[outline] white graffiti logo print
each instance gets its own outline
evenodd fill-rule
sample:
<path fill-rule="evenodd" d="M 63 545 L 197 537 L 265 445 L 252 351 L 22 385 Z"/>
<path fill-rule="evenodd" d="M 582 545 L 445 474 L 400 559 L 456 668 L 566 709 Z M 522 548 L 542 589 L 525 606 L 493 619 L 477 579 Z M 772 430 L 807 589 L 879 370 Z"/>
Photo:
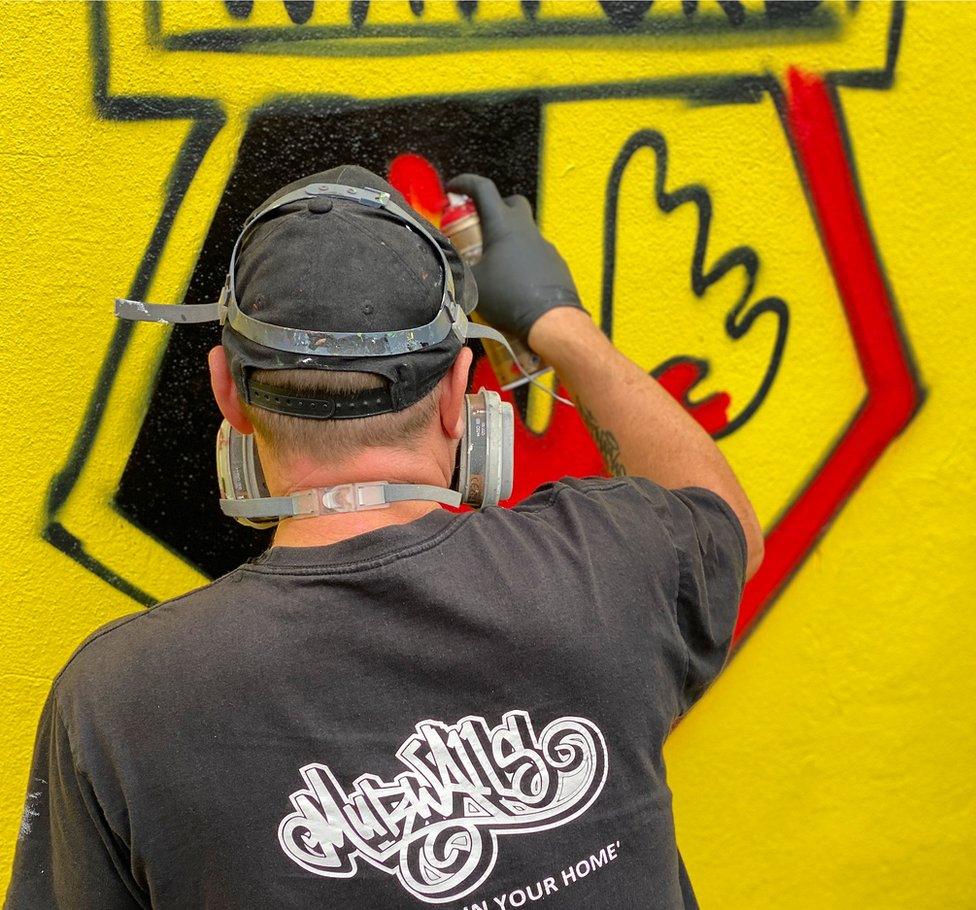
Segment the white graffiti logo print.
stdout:
<path fill-rule="evenodd" d="M 607 777 L 608 764 L 605 740 L 596 725 L 584 718 L 567 716 L 550 722 L 537 734 L 526 710 L 507 711 L 499 725 L 491 728 L 483 717 L 469 716 L 451 725 L 423 719 L 395 754 L 407 769 L 388 782 L 371 773 L 359 776 L 348 794 L 327 765 L 312 762 L 300 769 L 306 786 L 289 796 L 295 810 L 281 821 L 277 836 L 286 856 L 305 869 L 320 876 L 347 878 L 357 874 L 359 858 L 396 877 L 405 889 L 428 904 L 455 900 L 471 892 L 488 878 L 497 860 L 499 835 L 537 832 L 557 827 L 583 814 L 599 795 Z"/>

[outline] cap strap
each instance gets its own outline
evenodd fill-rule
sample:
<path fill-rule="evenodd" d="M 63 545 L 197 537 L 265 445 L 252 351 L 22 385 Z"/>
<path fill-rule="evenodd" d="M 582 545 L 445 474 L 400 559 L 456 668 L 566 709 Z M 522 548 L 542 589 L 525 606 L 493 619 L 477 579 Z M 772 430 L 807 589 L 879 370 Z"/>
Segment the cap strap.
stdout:
<path fill-rule="evenodd" d="M 393 412 L 394 408 L 389 387 L 381 387 L 335 396 L 301 396 L 286 394 L 273 386 L 254 380 L 244 379 L 249 403 L 260 408 L 283 414 L 308 418 L 337 420 L 360 418 Z"/>
<path fill-rule="evenodd" d="M 331 332 L 299 329 L 263 322 L 242 312 L 232 296 L 216 303 L 172 305 L 147 303 L 129 299 L 116 298 L 115 315 L 124 320 L 180 324 L 226 321 L 237 333 L 260 345 L 277 350 L 314 356 L 350 357 L 391 356 L 413 353 L 443 342 L 452 332 L 463 338 L 463 328 L 458 325 L 458 317 L 464 313 L 456 303 L 445 301 L 435 318 L 425 325 L 410 329 L 375 332 Z"/>

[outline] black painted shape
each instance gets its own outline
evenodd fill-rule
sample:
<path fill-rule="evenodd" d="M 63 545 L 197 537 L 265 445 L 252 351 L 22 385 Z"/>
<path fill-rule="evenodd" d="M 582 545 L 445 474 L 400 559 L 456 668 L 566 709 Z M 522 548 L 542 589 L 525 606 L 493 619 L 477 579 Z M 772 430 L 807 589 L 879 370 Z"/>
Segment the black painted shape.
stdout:
<path fill-rule="evenodd" d="M 247 20 L 251 14 L 253 7 L 253 0 L 224 0 L 225 7 L 232 18 L 239 20 Z"/>
<path fill-rule="evenodd" d="M 520 5 L 523 17 L 529 20 L 534 21 L 537 17 L 539 9 L 540 0 L 521 0 Z"/>
<path fill-rule="evenodd" d="M 539 17 L 531 12 L 537 0 L 524 0 L 520 5 L 521 21 L 480 21 L 476 35 L 470 31 L 472 17 L 464 15 L 464 23 L 429 22 L 373 25 L 368 33 L 373 38 L 424 38 L 423 53 L 455 53 L 464 49 L 463 44 L 474 39 L 481 50 L 499 46 L 494 42 L 517 38 L 598 37 L 626 33 L 665 36 L 669 33 L 703 37 L 725 33 L 723 18 L 712 16 L 696 17 L 697 0 L 685 0 L 682 15 L 664 14 L 649 18 L 623 0 L 603 0 L 603 19 L 555 18 Z M 309 25 L 299 29 L 277 26 L 209 28 L 162 36 L 155 7 L 151 3 L 146 14 L 147 32 L 151 40 L 167 50 L 227 53 L 250 52 L 265 43 L 320 42 L 314 53 L 326 56 L 343 52 L 330 42 L 350 37 L 349 27 L 344 25 Z M 840 22 L 831 8 L 821 6 L 813 13 L 796 20 L 762 15 L 744 15 L 738 21 L 738 0 L 724 0 L 730 4 L 731 16 L 737 19 L 733 26 L 756 35 L 801 29 L 806 32 L 839 32 Z M 408 55 L 421 50 L 399 42 L 394 44 L 364 44 L 357 50 L 364 55 L 387 54 Z M 471 4 L 476 0 L 455 0 L 460 4 Z M 688 77 L 697 82 L 713 77 Z M 411 1 L 415 19 L 420 15 Z M 668 80 L 653 80 L 659 86 Z M 635 89 L 640 83 L 629 83 Z"/>
<path fill-rule="evenodd" d="M 822 0 L 765 0 L 764 7 L 766 16 L 772 21 L 785 21 L 795 24 L 818 9 L 821 5 Z"/>
<path fill-rule="evenodd" d="M 653 0 L 599 0 L 600 5 L 610 22 L 615 26 L 623 29 L 635 27 L 641 22 L 653 4 Z"/>
<path fill-rule="evenodd" d="M 466 20 L 471 20 L 478 8 L 478 0 L 456 0 L 456 4 L 459 11 Z"/>
<path fill-rule="evenodd" d="M 383 174 L 393 156 L 410 150 L 424 155 L 446 176 L 466 170 L 491 174 L 504 194 L 520 193 L 535 201 L 540 108 L 536 98 L 502 101 L 422 102 L 383 106 L 324 108 L 303 100 L 266 109 L 253 117 L 241 146 L 238 159 L 219 204 L 186 293 L 185 303 L 210 302 L 221 286 L 237 229 L 248 213 L 280 186 L 307 174 L 350 160 Z M 209 389 L 205 352 L 220 339 L 217 326 L 177 327 L 171 335 L 141 431 L 128 461 L 114 503 L 126 517 L 193 563 L 211 578 L 223 574 L 268 546 L 269 533 L 243 527 L 219 513 L 214 461 L 214 439 L 220 419 Z"/>
<path fill-rule="evenodd" d="M 311 17 L 314 11 L 314 0 L 284 0 L 284 6 L 291 22 L 297 25 L 305 24 Z"/>
<path fill-rule="evenodd" d="M 370 4 L 369 0 L 353 0 L 350 4 L 350 17 L 353 27 L 359 29 L 365 22 L 368 15 Z"/>
<path fill-rule="evenodd" d="M 409 0 L 409 7 L 414 16 L 422 16 L 424 12 L 424 0 Z"/>
<path fill-rule="evenodd" d="M 751 247 L 740 245 L 722 255 L 706 272 L 705 260 L 712 214 L 711 198 L 706 188 L 697 184 L 687 185 L 672 191 L 666 191 L 668 152 L 664 137 L 655 130 L 642 130 L 633 134 L 623 146 L 614 163 L 608 183 L 605 208 L 605 242 L 601 316 L 601 325 L 605 333 L 612 338 L 616 251 L 617 209 L 622 177 L 634 154 L 645 147 L 651 149 L 655 157 L 654 202 L 666 215 L 690 201 L 698 211 L 698 225 L 690 272 L 692 291 L 700 299 L 710 287 L 736 268 L 742 268 L 746 278 L 745 285 L 736 303 L 726 315 L 725 324 L 726 334 L 735 341 L 744 336 L 760 316 L 769 313 L 777 318 L 776 337 L 767 367 L 758 389 L 748 403 L 714 437 L 721 438 L 738 430 L 754 415 L 766 397 L 778 372 L 788 334 L 789 314 L 786 302 L 778 297 L 768 297 L 749 305 L 760 264 L 759 257 Z"/>
<path fill-rule="evenodd" d="M 762 102 L 769 91 L 768 79 L 762 77 L 743 76 L 724 79 L 704 80 L 698 85 L 690 86 L 685 96 L 688 104 L 697 107 L 715 105 L 742 104 L 754 104 Z"/>
<path fill-rule="evenodd" d="M 746 11 L 744 5 L 738 0 L 718 0 L 719 5 L 732 26 L 740 26 L 746 21 Z M 698 10 L 698 0 L 682 0 L 681 6 L 683 14 L 687 17 L 693 16 Z M 797 2 L 802 2 L 802 0 L 797 0 Z M 819 4 L 819 0 L 815 1 Z"/>
<path fill-rule="evenodd" d="M 726 16 L 730 24 L 734 26 L 741 26 L 745 20 L 745 8 L 740 0 L 718 0 L 719 5 Z"/>

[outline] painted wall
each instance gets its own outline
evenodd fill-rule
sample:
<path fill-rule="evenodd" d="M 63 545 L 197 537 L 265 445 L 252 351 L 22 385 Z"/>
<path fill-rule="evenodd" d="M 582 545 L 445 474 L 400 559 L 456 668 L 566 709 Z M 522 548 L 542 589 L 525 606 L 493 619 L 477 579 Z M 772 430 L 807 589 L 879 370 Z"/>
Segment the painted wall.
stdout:
<path fill-rule="evenodd" d="M 976 409 L 969 350 L 976 325 L 970 270 L 976 227 L 976 70 L 971 66 L 976 5 L 950 3 L 432 3 L 157 3 L 0 4 L 0 156 L 5 172 L 0 249 L 5 393 L 0 398 L 7 521 L 3 522 L 1 867 L 6 876 L 22 808 L 35 724 L 51 680 L 83 636 L 107 620 L 200 584 L 265 543 L 219 517 L 210 457 L 217 420 L 201 359 L 215 333 L 115 324 L 112 297 L 204 302 L 216 295 L 236 225 L 257 202 L 286 180 L 350 159 L 382 171 L 399 152 L 421 154 L 443 173 L 478 168 L 533 200 L 544 229 L 568 258 L 589 309 L 627 353 L 659 378 L 715 436 L 753 495 L 768 535 L 766 564 L 746 592 L 736 653 L 726 673 L 670 739 L 668 755 L 681 846 L 704 907 L 972 907 L 976 901 L 976 730 L 970 709 L 976 694 L 976 494 L 972 446 Z M 520 395 L 519 496 L 547 477 L 594 470 L 598 461 L 575 416 L 534 393 Z"/>

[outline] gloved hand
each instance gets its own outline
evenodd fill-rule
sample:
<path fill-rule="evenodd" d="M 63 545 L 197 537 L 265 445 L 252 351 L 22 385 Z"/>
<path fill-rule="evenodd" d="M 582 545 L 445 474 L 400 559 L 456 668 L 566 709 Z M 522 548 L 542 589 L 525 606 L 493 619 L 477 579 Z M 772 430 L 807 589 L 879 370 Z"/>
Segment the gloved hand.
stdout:
<path fill-rule="evenodd" d="M 478 287 L 478 313 L 491 325 L 525 340 L 534 322 L 550 309 L 567 306 L 582 308 L 576 288 L 566 262 L 555 247 L 543 237 L 534 221 L 530 204 L 524 196 L 514 195 L 503 200 L 492 180 L 473 174 L 461 174 L 447 183 L 448 190 L 472 197 L 480 217 L 483 242 L 482 259 L 472 267 Z"/>

